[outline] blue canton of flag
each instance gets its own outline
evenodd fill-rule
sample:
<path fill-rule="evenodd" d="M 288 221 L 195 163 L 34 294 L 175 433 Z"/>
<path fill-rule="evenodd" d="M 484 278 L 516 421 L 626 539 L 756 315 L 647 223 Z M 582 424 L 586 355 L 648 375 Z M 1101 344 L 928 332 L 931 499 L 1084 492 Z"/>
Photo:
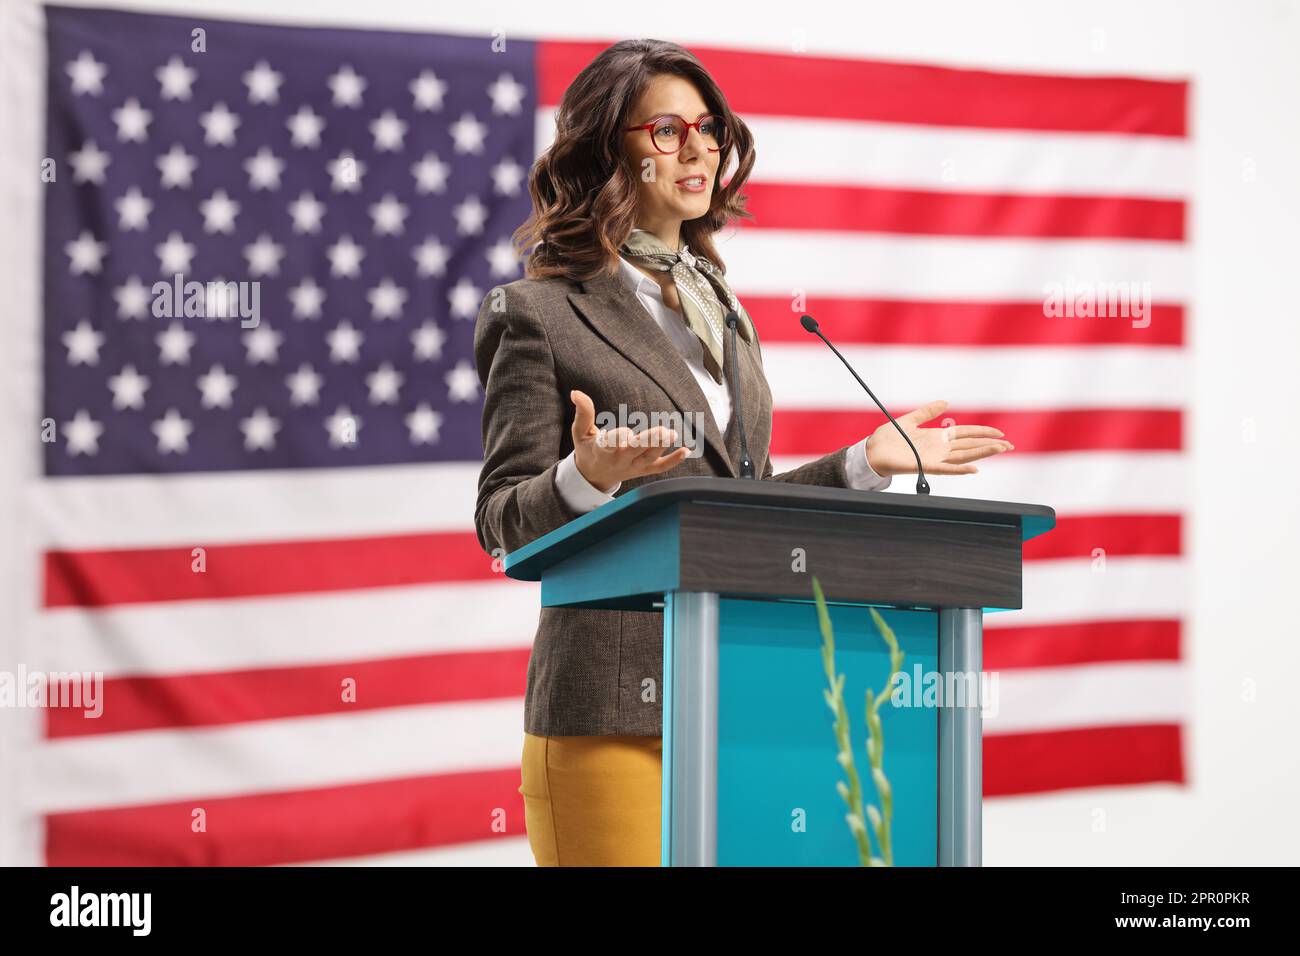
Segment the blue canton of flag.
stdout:
<path fill-rule="evenodd" d="M 509 235 L 528 214 L 527 174 L 534 152 L 536 98 L 533 45 L 525 42 L 378 32 L 359 45 L 354 31 L 291 28 L 48 7 L 48 155 L 58 176 L 46 192 L 44 268 L 44 413 L 57 439 L 44 447 L 48 475 L 121 474 L 480 460 L 481 397 L 471 355 L 474 319 L 487 291 L 522 274 Z"/>

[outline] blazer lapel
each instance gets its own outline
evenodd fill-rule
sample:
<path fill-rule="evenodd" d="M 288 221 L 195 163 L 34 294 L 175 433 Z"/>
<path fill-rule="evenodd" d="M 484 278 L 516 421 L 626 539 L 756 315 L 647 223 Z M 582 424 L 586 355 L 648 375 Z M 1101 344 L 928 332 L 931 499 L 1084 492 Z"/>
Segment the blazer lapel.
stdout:
<path fill-rule="evenodd" d="M 667 394 L 680 413 L 703 411 L 706 444 L 714 450 L 731 476 L 736 477 L 737 473 L 727 442 L 719 430 L 705 397 L 684 359 L 620 277 L 602 275 L 582 283 L 583 292 L 568 294 L 569 301 L 603 338 L 659 385 Z"/>
<path fill-rule="evenodd" d="M 739 421 L 743 417 L 745 435 L 757 478 L 762 476 L 758 474 L 760 464 L 755 460 L 754 433 L 761 407 L 758 376 L 761 372 L 761 368 L 751 346 L 737 336 L 736 343 L 740 352 L 739 358 L 731 349 L 732 338 L 729 330 L 724 337 L 724 372 L 730 389 L 733 366 L 740 385 L 741 402 L 737 404 L 734 390 L 732 394 L 733 411 L 725 436 L 731 459 L 737 463 L 735 474 L 739 476 L 739 463 L 741 459 L 741 445 L 739 435 Z"/>

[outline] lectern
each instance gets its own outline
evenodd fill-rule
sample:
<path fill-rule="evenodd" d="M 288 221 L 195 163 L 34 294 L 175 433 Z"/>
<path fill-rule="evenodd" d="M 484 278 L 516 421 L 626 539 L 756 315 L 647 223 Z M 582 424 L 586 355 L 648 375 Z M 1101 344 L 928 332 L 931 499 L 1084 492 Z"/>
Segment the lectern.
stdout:
<path fill-rule="evenodd" d="M 817 576 L 828 602 L 836 639 L 836 671 L 843 673 L 855 755 L 866 801 L 879 804 L 865 749 L 865 689 L 882 689 L 889 672 L 888 652 L 868 610 L 875 606 L 895 632 L 905 656 L 899 694 L 882 708 L 884 770 L 893 798 L 892 838 L 895 865 L 979 865 L 981 853 L 981 711 L 978 695 L 942 693 L 981 674 L 982 614 L 1022 606 L 1022 542 L 1055 526 L 1055 511 L 1048 506 L 711 477 L 687 477 L 651 481 L 507 555 L 504 569 L 511 578 L 540 581 L 542 605 L 662 612 L 664 620 L 662 861 L 664 865 L 857 865 L 858 858 L 836 783 L 844 778 L 823 692 L 827 686 L 811 579 Z"/>

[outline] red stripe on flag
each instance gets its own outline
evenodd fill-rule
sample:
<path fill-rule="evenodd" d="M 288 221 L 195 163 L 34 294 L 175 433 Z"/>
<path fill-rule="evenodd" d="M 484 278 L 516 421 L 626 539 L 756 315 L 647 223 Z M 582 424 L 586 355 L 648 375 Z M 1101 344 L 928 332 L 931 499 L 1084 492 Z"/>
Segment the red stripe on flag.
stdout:
<path fill-rule="evenodd" d="M 1184 311 L 1181 306 L 1152 304 L 1150 314 L 1143 317 L 1045 317 L 1043 302 L 960 302 L 814 297 L 797 302 L 794 297 L 749 296 L 742 288 L 737 290 L 764 343 L 814 341 L 798 322 L 804 311 L 813 315 L 837 345 L 859 343 L 932 346 L 1071 345 L 1121 344 L 1135 346 L 1176 346 L 1184 343 Z"/>
<path fill-rule="evenodd" d="M 1114 77 L 1087 77 L 983 71 L 874 61 L 692 46 L 691 50 L 709 70 L 736 112 L 775 115 L 963 127 L 1144 134 L 1185 138 L 1187 82 Z M 536 45 L 540 105 L 557 106 L 566 87 L 610 42 L 546 40 Z"/>
<path fill-rule="evenodd" d="M 742 226 L 772 229 L 992 237 L 1073 238 L 1110 238 L 1179 241 L 1184 239 L 1185 206 L 1182 201 L 1124 197 L 965 193 L 874 188 L 840 185 L 759 182 L 745 186 L 754 220 L 738 220 Z"/>
<path fill-rule="evenodd" d="M 72 708 L 47 708 L 46 737 L 57 738 L 164 728 L 215 726 L 281 718 L 337 714 L 411 705 L 524 697 L 529 649 L 518 649 L 456 653 L 203 674 L 110 678 L 103 683 L 103 714 L 93 719 Z M 345 688 L 353 692 L 354 700 L 344 701 Z"/>
<path fill-rule="evenodd" d="M 502 769 L 389 780 L 309 790 L 187 800 L 165 804 L 59 813 L 46 816 L 46 864 L 52 866 L 257 866 L 354 857 L 526 835 L 518 765 Z M 196 808 L 203 810 L 206 832 L 194 832 Z"/>
<path fill-rule="evenodd" d="M 1160 782 L 1185 783 L 1181 725 L 1151 725 L 1113 726 L 985 736 L 983 740 L 984 797 L 992 797 L 1089 787 L 1135 785 Z"/>
<path fill-rule="evenodd" d="M 1022 549 L 1024 560 L 1083 558 L 1095 560 L 1102 556 L 1093 553 L 1100 548 L 1106 556 L 1173 556 L 1182 554 L 1182 516 L 1178 514 L 1117 514 L 1085 515 L 1073 514 L 1066 517 L 1058 517 L 1056 527 L 1050 532 L 1025 542 Z"/>
<path fill-rule="evenodd" d="M 205 571 L 191 570 L 196 559 L 190 547 L 48 552 L 45 556 L 45 607 L 97 607 L 147 602 L 217 599 L 372 588 L 441 582 L 502 579 L 472 532 L 434 533 L 244 544 L 193 544 L 204 549 Z"/>
<path fill-rule="evenodd" d="M 1120 621 L 1100 621 L 1017 627 L 985 626 L 983 643 L 983 670 L 989 671 L 1125 661 L 1179 661 L 1182 622 L 1176 618 Z M 996 621 L 997 614 L 985 618 L 986 622 Z"/>
<path fill-rule="evenodd" d="M 945 427 L 942 423 L 989 425 L 999 429 L 1015 447 L 1009 454 L 1104 450 L 1141 451 L 1181 450 L 1182 446 L 1183 416 L 1178 409 L 1060 409 L 1033 411 L 947 409 L 940 418 L 923 427 Z M 875 409 L 852 410 L 778 409 L 773 412 L 772 456 L 814 456 L 824 454 L 826 450 L 853 444 L 889 420 Z M 912 409 L 890 409 L 895 418 Z"/>

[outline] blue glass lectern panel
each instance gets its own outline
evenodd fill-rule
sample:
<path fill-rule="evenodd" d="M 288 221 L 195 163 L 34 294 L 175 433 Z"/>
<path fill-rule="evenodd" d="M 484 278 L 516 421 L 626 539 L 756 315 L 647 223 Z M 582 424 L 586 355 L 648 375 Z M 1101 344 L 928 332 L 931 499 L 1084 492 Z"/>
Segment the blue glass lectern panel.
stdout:
<path fill-rule="evenodd" d="M 723 599 L 719 605 L 718 865 L 749 866 L 858 866 L 857 846 L 845 821 L 846 806 L 835 785 L 845 778 L 836 756 L 833 716 L 822 695 L 827 688 L 815 604 Z M 938 861 L 938 710 L 933 707 L 895 707 L 886 702 L 880 713 L 885 737 L 884 769 L 894 793 L 892 833 L 895 866 L 935 866 Z M 889 673 L 889 654 L 866 606 L 836 605 L 829 608 L 836 641 L 836 670 L 845 675 L 845 704 L 849 715 L 854 756 L 866 801 L 880 806 L 866 753 L 865 690 L 881 690 Z M 882 609 L 904 652 L 904 673 L 930 673 L 938 669 L 938 616 L 936 612 Z"/>

